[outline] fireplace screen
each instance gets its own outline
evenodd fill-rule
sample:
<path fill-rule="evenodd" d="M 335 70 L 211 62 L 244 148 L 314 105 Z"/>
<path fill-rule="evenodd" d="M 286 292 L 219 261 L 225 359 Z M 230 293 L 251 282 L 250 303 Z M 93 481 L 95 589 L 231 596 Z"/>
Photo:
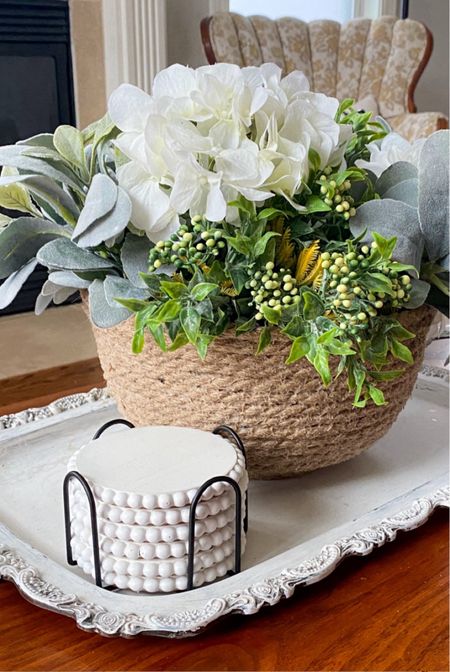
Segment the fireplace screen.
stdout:
<path fill-rule="evenodd" d="M 71 57 L 69 11 L 68 2 L 64 0 L 0 0 L 0 145 L 10 144 L 38 133 L 54 131 L 57 126 L 64 123 L 75 124 Z M 0 315 L 25 311 L 33 309 L 35 300 L 45 277 L 43 269 L 37 268 L 12 304 L 0 312 Z"/>

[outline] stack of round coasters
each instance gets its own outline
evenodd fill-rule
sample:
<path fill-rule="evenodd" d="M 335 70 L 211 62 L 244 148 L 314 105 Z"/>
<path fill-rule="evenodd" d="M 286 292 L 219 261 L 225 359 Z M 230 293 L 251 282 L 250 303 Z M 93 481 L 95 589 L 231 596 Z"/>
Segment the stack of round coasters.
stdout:
<path fill-rule="evenodd" d="M 245 515 L 245 494 L 249 485 L 244 456 L 238 447 L 222 436 L 190 428 L 158 426 L 128 429 L 106 433 L 84 445 L 72 457 L 68 465 L 68 471 L 78 471 L 89 483 L 96 505 L 101 571 L 104 584 L 138 592 L 169 592 L 187 589 L 188 535 L 191 503 L 202 485 L 213 477 L 226 476 L 236 481 L 241 491 L 242 521 Z M 216 481 L 205 490 L 196 508 L 193 582 L 195 587 L 224 576 L 234 567 L 235 537 L 235 491 L 229 484 Z M 86 574 L 94 576 L 92 537 L 88 502 L 82 485 L 73 479 L 69 488 L 71 519 L 71 543 L 73 558 Z M 245 549 L 245 533 L 241 532 L 241 551 Z"/>

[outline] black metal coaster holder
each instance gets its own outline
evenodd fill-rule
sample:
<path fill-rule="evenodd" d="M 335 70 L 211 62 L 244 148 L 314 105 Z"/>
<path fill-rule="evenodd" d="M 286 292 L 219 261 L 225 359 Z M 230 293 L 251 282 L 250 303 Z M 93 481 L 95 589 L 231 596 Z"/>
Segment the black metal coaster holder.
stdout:
<path fill-rule="evenodd" d="M 235 575 L 241 571 L 241 543 L 242 531 L 247 532 L 248 526 L 248 491 L 246 492 L 244 521 L 242 517 L 241 490 L 236 480 L 228 476 L 219 475 L 211 478 L 204 482 L 198 489 L 190 505 L 188 531 L 187 592 L 194 588 L 195 527 L 197 506 L 208 487 L 215 483 L 225 483 L 233 489 L 235 496 L 235 534 L 234 569 L 230 572 Z M 73 479 L 78 481 L 85 492 L 89 507 L 91 529 L 95 584 L 99 587 L 108 590 L 116 590 L 115 586 L 103 586 L 101 568 L 97 514 L 95 499 L 92 489 L 84 476 L 80 472 L 73 470 L 66 474 L 63 483 L 63 498 L 66 556 L 68 564 L 72 566 L 77 564 L 73 557 L 71 542 L 71 518 L 69 486 Z M 226 425 L 220 425 L 214 429 L 212 433 L 227 438 L 231 438 L 243 455 L 246 468 L 247 466 L 247 455 L 242 441 L 236 431 Z M 110 427 L 121 423 L 129 428 L 135 427 L 131 422 L 119 418 L 108 421 L 95 432 L 93 440 L 97 439 Z"/>

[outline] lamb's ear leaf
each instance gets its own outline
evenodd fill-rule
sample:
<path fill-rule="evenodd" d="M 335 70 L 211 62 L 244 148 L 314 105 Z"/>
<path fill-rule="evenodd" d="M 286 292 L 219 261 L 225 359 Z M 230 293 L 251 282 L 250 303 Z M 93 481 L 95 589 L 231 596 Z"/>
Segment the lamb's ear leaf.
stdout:
<path fill-rule="evenodd" d="M 96 279 L 91 284 L 89 288 L 89 302 L 90 316 L 92 321 L 97 327 L 106 328 L 111 327 L 127 319 L 131 312 L 117 303 L 114 307 L 108 303 L 105 293 L 104 283 L 101 279 Z"/>
<path fill-rule="evenodd" d="M 430 261 L 436 261 L 449 254 L 449 154 L 449 130 L 442 130 L 434 133 L 426 139 L 419 156 L 419 172 L 418 209 L 420 224 L 425 240 L 425 247 Z"/>
<path fill-rule="evenodd" d="M 406 180 L 417 178 L 418 174 L 417 168 L 411 163 L 404 161 L 399 161 L 390 166 L 380 175 L 375 184 L 375 191 L 382 196 L 390 189 L 400 183 Z"/>
<path fill-rule="evenodd" d="M 62 287 L 56 284 L 49 278 L 44 284 L 39 295 L 36 300 L 35 307 L 35 315 L 41 315 L 52 301 L 57 305 L 61 304 L 65 301 L 72 295 L 77 292 L 77 289 L 73 287 Z"/>
<path fill-rule="evenodd" d="M 117 187 L 117 199 L 111 211 L 93 222 L 77 239 L 77 243 L 81 248 L 94 247 L 104 242 L 113 239 L 124 231 L 130 221 L 132 207 L 130 198 L 123 188 Z"/>
<path fill-rule="evenodd" d="M 419 279 L 412 279 L 412 288 L 410 292 L 410 300 L 405 304 L 405 308 L 410 309 L 414 309 L 419 307 L 424 304 L 426 300 L 430 290 L 430 285 L 429 283 Z"/>
<path fill-rule="evenodd" d="M 147 289 L 137 288 L 128 280 L 126 278 L 110 275 L 104 279 L 104 285 L 105 297 L 109 305 L 116 309 L 117 305 L 116 298 L 125 299 L 129 299 L 127 298 L 142 300 L 149 298 L 150 294 Z"/>
<path fill-rule="evenodd" d="M 87 194 L 84 206 L 81 212 L 76 226 L 72 234 L 72 240 L 76 240 L 84 233 L 98 220 L 103 217 L 112 210 L 117 200 L 118 190 L 117 186 L 113 180 L 106 175 L 99 173 L 94 176 Z"/>
<path fill-rule="evenodd" d="M 32 151 L 31 147 L 24 145 L 7 145 L 0 148 L 0 165 L 12 167 L 16 168 L 27 173 L 44 175 L 54 180 L 59 183 L 65 184 L 79 191 L 83 190 L 83 184 L 74 172 L 62 161 L 45 160 L 27 155 L 27 151 Z M 58 156 L 56 151 L 54 155 Z"/>
<path fill-rule="evenodd" d="M 71 164 L 79 168 L 86 179 L 89 177 L 85 158 L 83 137 L 81 131 L 74 127 L 69 125 L 61 125 L 55 129 L 53 140 L 55 147 L 59 154 Z"/>
<path fill-rule="evenodd" d="M 59 238 L 49 242 L 40 249 L 37 255 L 38 261 L 45 266 L 57 270 L 71 270 L 77 272 L 102 270 L 103 269 L 111 269 L 115 266 L 112 261 L 103 258 L 90 251 L 81 248 L 67 238 Z"/>
<path fill-rule="evenodd" d="M 145 236 L 138 236 L 128 232 L 121 249 L 121 260 L 124 272 L 133 285 L 137 287 L 145 288 L 146 284 L 139 273 L 148 271 L 149 262 L 148 259 L 150 250 L 154 244 Z"/>
<path fill-rule="evenodd" d="M 0 287 L 0 309 L 2 309 L 9 305 L 14 299 L 27 279 L 31 274 L 37 265 L 37 261 L 34 257 L 18 270 L 13 273 L 4 281 Z"/>
<path fill-rule="evenodd" d="M 50 221 L 38 218 L 30 217 L 20 217 L 8 223 L 10 224 L 0 231 L 0 278 L 4 278 L 18 270 L 27 262 L 36 256 L 39 250 L 49 242 L 58 237 L 63 237 L 68 235 L 64 228 Z"/>
<path fill-rule="evenodd" d="M 392 256 L 395 260 L 405 264 L 410 264 L 419 270 L 421 263 L 424 245 L 423 236 L 419 224 L 417 209 L 401 201 L 390 199 L 377 199 L 365 203 L 358 208 L 356 214 L 350 221 L 350 229 L 354 237 L 362 236 L 364 242 L 372 242 L 372 232 L 376 232 L 387 239 L 397 236 L 397 243 Z"/>
<path fill-rule="evenodd" d="M 384 192 L 383 197 L 401 201 L 417 209 L 418 201 L 418 182 L 417 178 L 412 178 L 410 179 L 404 180 L 394 185 Z"/>
<path fill-rule="evenodd" d="M 50 273 L 49 278 L 55 285 L 59 285 L 61 287 L 66 287 L 80 289 L 87 289 L 91 283 L 91 281 L 82 278 L 78 275 L 72 271 L 54 271 Z"/>
<path fill-rule="evenodd" d="M 50 178 L 38 175 L 12 175 L 8 176 L 0 177 L 0 193 L 2 185 L 13 185 L 21 183 L 33 194 L 41 198 L 69 224 L 74 224 L 79 215 L 79 210 L 72 197 Z"/>
<path fill-rule="evenodd" d="M 41 133 L 30 137 L 24 140 L 17 141 L 16 145 L 23 145 L 35 147 L 40 147 L 45 148 L 51 150 L 55 150 L 52 133 Z"/>

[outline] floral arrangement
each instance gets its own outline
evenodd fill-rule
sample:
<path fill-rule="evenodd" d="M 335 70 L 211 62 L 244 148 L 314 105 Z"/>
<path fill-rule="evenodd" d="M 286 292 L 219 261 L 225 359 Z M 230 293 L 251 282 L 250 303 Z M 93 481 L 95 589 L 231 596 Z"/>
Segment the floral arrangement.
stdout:
<path fill-rule="evenodd" d="M 0 307 L 7 305 L 39 262 L 49 270 L 36 304 L 37 314 L 52 302 L 60 303 L 79 290 L 87 290 L 92 321 L 99 327 L 111 327 L 135 314 L 134 353 L 142 350 L 146 333 L 164 350 L 170 351 L 191 344 L 204 359 L 211 343 L 227 329 L 258 333 L 258 354 L 270 345 L 272 330 L 280 330 L 292 343 L 287 365 L 305 356 L 327 386 L 335 375 L 346 373 L 356 406 L 386 403 L 378 382 L 400 376 L 403 370 L 390 368 L 391 357 L 411 364 L 413 356 L 405 343 L 414 336 L 399 323 L 398 312 L 420 306 L 425 300 L 443 308 L 448 294 L 448 132 L 440 131 L 412 145 L 389 130 L 384 121 L 353 109 L 351 100 L 341 101 L 309 90 L 307 79 L 298 71 L 284 77 L 274 64 L 240 69 L 225 63 L 193 70 L 176 64 L 155 77 L 152 96 L 126 83 L 110 96 L 108 115 L 83 131 L 67 126 L 0 149 L 0 207 L 20 214 L 15 218 L 0 214 L 0 278 L 7 278 L 0 288 Z"/>

